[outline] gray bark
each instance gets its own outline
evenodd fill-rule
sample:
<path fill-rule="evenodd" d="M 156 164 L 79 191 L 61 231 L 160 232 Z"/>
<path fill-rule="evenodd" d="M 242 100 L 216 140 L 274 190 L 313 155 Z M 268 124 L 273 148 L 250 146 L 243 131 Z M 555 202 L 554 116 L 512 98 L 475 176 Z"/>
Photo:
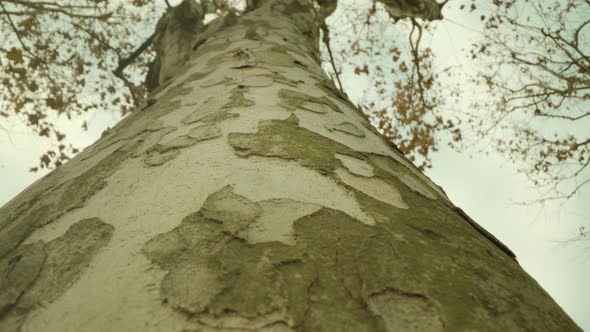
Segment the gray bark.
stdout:
<path fill-rule="evenodd" d="M 188 61 L 161 59 L 172 79 L 162 82 L 144 105 L 82 153 L 34 184 L 0 209 L 0 331 L 453 331 L 482 330 L 571 331 L 579 328 L 518 264 L 509 250 L 453 205 L 438 186 L 432 183 L 371 127 L 365 116 L 338 91 L 320 68 L 316 14 L 309 1 L 250 1 L 258 7 L 241 17 L 229 17 L 195 41 Z M 172 36 L 160 49 L 188 49 L 174 44 Z"/>

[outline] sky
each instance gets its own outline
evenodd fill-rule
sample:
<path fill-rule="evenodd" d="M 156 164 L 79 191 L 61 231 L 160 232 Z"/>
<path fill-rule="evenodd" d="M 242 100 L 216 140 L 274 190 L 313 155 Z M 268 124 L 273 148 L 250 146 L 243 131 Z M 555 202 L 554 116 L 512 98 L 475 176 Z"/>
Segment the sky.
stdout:
<path fill-rule="evenodd" d="M 590 331 L 590 251 L 590 240 L 572 242 L 567 240 L 577 237 L 579 226 L 590 225 L 590 189 L 587 185 L 580 193 L 566 202 L 558 202 L 544 206 L 538 205 L 520 205 L 516 202 L 528 201 L 539 197 L 539 192 L 525 176 L 515 171 L 515 166 L 504 157 L 496 154 L 471 156 L 444 149 L 434 156 L 433 161 L 434 168 L 426 173 L 436 182 L 443 187 L 453 202 L 464 209 L 471 217 L 499 238 L 515 252 L 521 265 L 532 276 L 538 281 L 541 285 L 585 331 Z M 448 51 L 442 58 L 447 59 L 450 65 L 461 61 L 460 49 L 466 47 L 478 37 L 477 31 L 468 29 L 471 22 L 464 18 L 466 14 L 451 7 L 445 14 L 448 19 L 442 22 L 439 32 L 432 41 L 432 48 Z M 559 126 L 546 129 L 571 132 L 571 127 Z M 587 138 L 589 132 L 587 128 L 583 132 Z"/>
<path fill-rule="evenodd" d="M 443 147 L 432 158 L 433 168 L 425 173 L 443 188 L 453 203 L 465 210 L 467 214 L 502 241 L 515 253 L 520 264 L 557 302 L 585 331 L 590 330 L 590 241 L 567 241 L 576 237 L 579 225 L 588 225 L 590 218 L 590 188 L 586 188 L 579 195 L 575 196 L 564 205 L 556 204 L 543 207 L 538 205 L 520 205 L 515 202 L 537 198 L 538 192 L 524 176 L 516 172 L 514 166 L 501 155 L 465 154 Z M 0 206 L 5 203 L 45 173 L 30 173 L 28 169 L 37 164 L 39 156 L 48 147 L 47 142 L 36 137 L 26 128 L 17 122 L 1 120 L 0 125 Z M 466 27 L 464 14 L 450 5 L 444 13 L 448 20 L 440 23 L 439 32 L 429 42 L 449 64 L 462 62 L 461 48 L 468 46 L 477 35 Z M 104 129 L 115 124 L 119 119 L 118 115 L 108 111 L 97 111 L 88 114 L 86 118 L 73 121 L 60 121 L 71 139 L 80 147 L 88 145 L 98 138 Z M 352 99 L 360 99 L 363 88 L 353 75 L 342 75 L 344 85 L 357 87 L 347 91 Z M 88 131 L 80 131 L 80 125 L 83 120 L 87 120 L 89 127 Z"/>

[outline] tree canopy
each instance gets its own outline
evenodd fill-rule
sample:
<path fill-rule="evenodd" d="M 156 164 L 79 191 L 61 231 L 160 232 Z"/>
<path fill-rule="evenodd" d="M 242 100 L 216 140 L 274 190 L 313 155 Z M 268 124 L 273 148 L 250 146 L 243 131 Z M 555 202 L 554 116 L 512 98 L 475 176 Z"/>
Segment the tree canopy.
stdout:
<path fill-rule="evenodd" d="M 590 47 L 590 1 L 584 0 L 550 1 L 493 1 L 493 6 L 480 11 L 484 34 L 470 51 L 471 58 L 482 66 L 474 81 L 487 91 L 489 98 L 473 102 L 473 107 L 486 109 L 487 113 L 472 122 L 479 136 L 494 140 L 497 150 L 509 156 L 534 183 L 546 190 L 540 200 L 570 198 L 590 181 L 589 166 L 590 160 Z"/>
<path fill-rule="evenodd" d="M 370 0 L 351 3 L 341 0 L 338 4 L 339 16 L 322 25 L 325 67 L 343 90 L 340 75 L 358 75 L 370 81 L 372 86 L 357 100 L 375 126 L 403 152 L 421 168 L 432 167 L 430 156 L 444 143 L 460 151 L 482 139 L 492 143 L 490 149 L 505 154 L 536 184 L 546 188 L 540 199 L 569 198 L 589 182 L 590 142 L 587 131 L 590 100 L 590 0 L 573 0 L 549 2 L 538 0 L 497 0 L 481 3 L 470 0 L 456 0 L 449 3 L 430 0 Z M 78 152 L 75 142 L 70 141 L 56 124 L 58 117 L 74 118 L 91 110 L 106 110 L 124 115 L 134 110 L 148 95 L 148 87 L 145 78 L 156 59 L 153 45 L 157 20 L 167 8 L 179 2 L 137 0 L 129 1 L 107 0 L 64 1 L 2 0 L 0 4 L 0 31 L 3 43 L 0 47 L 0 119 L 17 118 L 37 134 L 54 143 L 31 170 L 56 167 Z M 439 68 L 436 61 L 439 52 L 426 42 L 444 18 L 445 7 L 458 6 L 478 21 L 481 38 L 475 41 L 465 60 L 466 64 L 479 68 L 475 75 L 465 76 L 459 68 Z M 238 15 L 256 1 L 202 0 L 203 10 L 213 17 L 233 12 Z M 317 9 L 328 15 L 337 7 L 334 0 L 316 1 Z M 459 100 L 470 100 L 470 111 L 456 108 Z"/>

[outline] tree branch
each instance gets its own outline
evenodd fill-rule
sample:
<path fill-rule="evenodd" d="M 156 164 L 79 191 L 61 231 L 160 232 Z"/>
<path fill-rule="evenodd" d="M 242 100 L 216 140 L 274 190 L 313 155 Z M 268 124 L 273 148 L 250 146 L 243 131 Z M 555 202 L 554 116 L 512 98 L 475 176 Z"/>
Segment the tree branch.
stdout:
<path fill-rule="evenodd" d="M 20 35 L 20 33 L 9 14 L 7 12 L 2 0 L 0 0 L 0 6 L 7 17 L 7 19 L 11 28 L 15 34 L 19 42 L 25 51 L 31 55 L 34 58 L 44 64 L 47 65 L 46 61 L 40 58 L 28 48 L 22 39 Z"/>

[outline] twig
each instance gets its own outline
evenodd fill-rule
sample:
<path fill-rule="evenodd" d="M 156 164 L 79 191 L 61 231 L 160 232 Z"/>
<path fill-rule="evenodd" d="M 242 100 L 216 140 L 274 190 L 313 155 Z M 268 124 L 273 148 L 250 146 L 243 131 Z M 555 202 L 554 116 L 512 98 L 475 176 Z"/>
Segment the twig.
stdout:
<path fill-rule="evenodd" d="M 23 49 L 28 53 L 35 59 L 46 65 L 48 65 L 46 61 L 40 58 L 29 49 L 21 38 L 18 29 L 14 23 L 12 19 L 5 8 L 1 0 L 0 1 L 0 6 L 7 17 L 9 23 Z"/>
<path fill-rule="evenodd" d="M 343 87 L 339 77 L 338 71 L 336 67 L 330 45 L 329 30 L 325 22 L 325 17 L 320 15 L 312 5 L 313 12 L 314 11 L 316 16 L 321 23 L 320 27 L 322 31 L 323 35 L 322 40 L 325 44 L 327 48 L 330 60 L 331 65 L 335 74 L 337 83 L 338 83 L 339 89 L 343 94 L 344 92 Z"/>
<path fill-rule="evenodd" d="M 322 39 L 325 44 L 327 48 L 331 64 L 336 77 L 337 82 L 339 86 L 340 92 L 344 93 L 343 87 L 339 77 L 338 70 L 337 70 L 333 56 L 330 45 L 329 32 L 328 28 L 325 23 L 322 23 L 322 24 L 321 28 L 323 33 L 323 37 Z"/>
<path fill-rule="evenodd" d="M 422 28 L 420 24 L 413 18 L 411 18 L 412 25 L 412 29 L 409 36 L 409 40 L 412 51 L 412 54 L 414 58 L 414 64 L 418 77 L 418 86 L 420 94 L 420 98 L 423 106 L 426 110 L 426 102 L 424 96 L 424 92 L 422 84 L 423 78 L 420 69 L 419 48 L 419 44 L 421 40 L 422 34 Z M 418 30 L 418 36 L 415 47 L 412 38 L 413 38 L 414 30 L 417 26 Z"/>
<path fill-rule="evenodd" d="M 125 58 L 121 58 L 120 57 L 118 66 L 113 72 L 116 76 L 118 73 L 122 73 L 124 69 L 134 61 L 136 60 L 138 56 L 146 50 L 152 43 L 155 37 L 155 33 L 153 33 L 150 37 L 143 42 L 132 54 Z"/>
<path fill-rule="evenodd" d="M 132 97 L 135 106 L 137 106 L 139 102 L 138 99 L 133 90 L 133 85 L 128 80 L 123 73 L 124 69 L 136 60 L 139 55 L 145 51 L 152 43 L 156 34 L 154 33 L 135 50 L 132 54 L 125 58 L 119 58 L 119 63 L 117 68 L 113 72 L 114 75 L 123 81 L 125 85 L 128 89 Z"/>

